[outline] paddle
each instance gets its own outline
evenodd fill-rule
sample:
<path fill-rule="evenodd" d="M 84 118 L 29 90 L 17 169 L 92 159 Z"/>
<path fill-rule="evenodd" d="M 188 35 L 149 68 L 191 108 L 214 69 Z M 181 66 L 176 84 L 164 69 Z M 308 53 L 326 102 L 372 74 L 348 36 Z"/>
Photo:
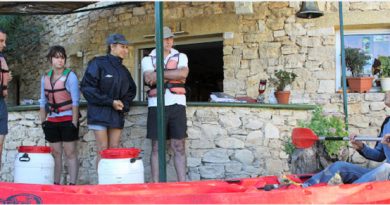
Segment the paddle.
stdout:
<path fill-rule="evenodd" d="M 311 129 L 307 128 L 294 128 L 292 132 L 292 143 L 298 148 L 308 148 L 312 146 L 316 141 L 321 140 L 330 140 L 345 141 L 349 141 L 349 137 L 331 137 L 317 136 Z M 354 140 L 361 141 L 380 141 L 383 139 L 376 137 L 358 136 L 354 138 L 356 139 Z"/>

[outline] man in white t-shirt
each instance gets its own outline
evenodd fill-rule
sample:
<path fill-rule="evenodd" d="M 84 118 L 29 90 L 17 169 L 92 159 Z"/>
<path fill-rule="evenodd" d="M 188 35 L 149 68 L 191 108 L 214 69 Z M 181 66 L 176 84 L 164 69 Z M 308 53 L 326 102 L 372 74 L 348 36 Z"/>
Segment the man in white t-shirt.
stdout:
<path fill-rule="evenodd" d="M 174 40 L 173 39 L 174 36 L 170 28 L 164 26 L 163 30 L 164 46 L 164 61 L 165 111 L 165 124 L 167 132 L 167 139 L 170 139 L 171 143 L 171 147 L 174 152 L 174 163 L 177 174 L 178 181 L 185 181 L 186 175 L 186 165 L 185 142 L 187 126 L 186 111 L 185 81 L 188 75 L 189 70 L 188 65 L 188 59 L 186 55 L 172 48 Z M 143 70 L 145 84 L 149 86 L 148 97 L 147 138 L 152 140 L 151 166 L 152 178 L 153 182 L 159 182 L 158 155 L 157 124 L 157 107 L 156 72 L 156 50 L 154 49 L 149 55 L 143 58 L 142 63 L 142 72 Z"/>

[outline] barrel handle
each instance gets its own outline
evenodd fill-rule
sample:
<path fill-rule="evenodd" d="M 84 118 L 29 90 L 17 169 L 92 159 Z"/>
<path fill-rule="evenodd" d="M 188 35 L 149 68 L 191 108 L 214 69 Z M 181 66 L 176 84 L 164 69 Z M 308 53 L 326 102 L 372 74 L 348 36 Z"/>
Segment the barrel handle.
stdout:
<path fill-rule="evenodd" d="M 28 154 L 26 153 L 24 153 L 19 159 L 19 161 L 24 162 L 29 162 L 30 160 L 30 158 Z"/>
<path fill-rule="evenodd" d="M 130 163 L 135 163 L 137 159 L 138 160 L 139 160 L 143 159 L 140 157 L 136 157 L 138 158 L 132 158 L 130 159 Z"/>

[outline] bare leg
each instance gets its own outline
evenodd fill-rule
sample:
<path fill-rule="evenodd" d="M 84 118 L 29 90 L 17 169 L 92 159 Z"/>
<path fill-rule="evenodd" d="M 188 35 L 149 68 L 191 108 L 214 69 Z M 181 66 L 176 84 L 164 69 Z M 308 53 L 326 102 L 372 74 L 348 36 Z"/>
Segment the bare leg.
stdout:
<path fill-rule="evenodd" d="M 108 139 L 107 130 L 97 131 L 95 129 L 94 133 L 96 141 L 97 151 L 97 155 L 96 166 L 97 169 L 98 165 L 98 164 L 100 160 L 100 151 L 101 151 L 108 148 Z"/>
<path fill-rule="evenodd" d="M 121 137 L 122 129 L 114 128 L 110 128 L 109 127 L 108 132 L 109 140 L 108 138 L 109 144 L 109 148 L 119 148 L 120 142 Z"/>
<path fill-rule="evenodd" d="M 60 184 L 61 180 L 62 168 L 62 144 L 61 142 L 58 142 L 54 143 L 50 143 L 50 145 L 52 149 L 52 154 L 54 158 L 55 164 L 54 170 L 55 168 L 54 177 L 54 183 L 59 184 Z"/>
<path fill-rule="evenodd" d="M 186 164 L 185 145 L 185 139 L 171 139 L 171 148 L 173 149 L 174 153 L 174 165 L 176 170 L 178 181 L 185 181 L 186 177 Z"/>
<path fill-rule="evenodd" d="M 159 175 L 158 158 L 158 141 L 156 140 L 152 140 L 152 149 L 150 161 L 151 165 L 151 174 L 152 182 L 159 182 Z"/>
<path fill-rule="evenodd" d="M 70 180 L 69 183 L 74 184 L 76 184 L 77 180 L 78 172 L 78 164 L 77 145 L 77 139 L 76 141 L 68 142 L 64 142 L 64 149 L 65 155 L 67 159 L 68 163 L 68 171 L 70 176 Z"/>
<path fill-rule="evenodd" d="M 1 172 L 2 164 L 2 155 L 3 145 L 5 137 L 5 135 L 0 135 L 0 170 Z"/>

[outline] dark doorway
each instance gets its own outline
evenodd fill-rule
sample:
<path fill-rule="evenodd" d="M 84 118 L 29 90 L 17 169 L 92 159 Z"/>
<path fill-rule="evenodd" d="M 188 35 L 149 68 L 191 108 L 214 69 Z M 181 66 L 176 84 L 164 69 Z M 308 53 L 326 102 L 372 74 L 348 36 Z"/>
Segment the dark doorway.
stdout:
<path fill-rule="evenodd" d="M 219 42 L 198 43 L 192 44 L 176 45 L 173 47 L 180 52 L 186 54 L 188 58 L 188 64 L 190 72 L 187 78 L 186 85 L 187 95 L 187 101 L 194 101 L 207 102 L 209 98 L 211 92 L 223 92 L 223 81 L 224 77 L 223 70 L 223 44 L 221 41 Z M 148 55 L 154 48 L 146 48 L 141 50 L 141 58 Z"/>

